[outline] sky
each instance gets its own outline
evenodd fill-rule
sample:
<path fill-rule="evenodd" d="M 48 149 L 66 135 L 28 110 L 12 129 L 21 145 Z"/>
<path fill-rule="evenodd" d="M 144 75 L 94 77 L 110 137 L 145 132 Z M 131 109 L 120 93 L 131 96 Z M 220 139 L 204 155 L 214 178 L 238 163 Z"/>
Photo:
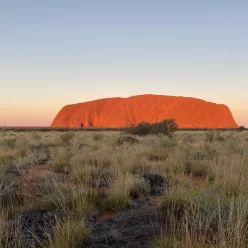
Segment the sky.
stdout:
<path fill-rule="evenodd" d="M 0 126 L 49 126 L 57 113 L 64 105 L 109 97 L 124 97 L 143 94 L 153 94 L 196 97 L 208 101 L 228 105 L 238 125 L 248 126 L 248 0 L 242 0 L 138 0 L 7 0 L 0 0 Z"/>

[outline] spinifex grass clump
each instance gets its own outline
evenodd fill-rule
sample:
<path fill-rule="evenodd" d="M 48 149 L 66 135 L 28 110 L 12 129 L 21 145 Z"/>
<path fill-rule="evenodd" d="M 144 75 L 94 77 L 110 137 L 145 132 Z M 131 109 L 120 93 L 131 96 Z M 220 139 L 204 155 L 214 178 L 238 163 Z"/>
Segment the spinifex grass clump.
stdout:
<path fill-rule="evenodd" d="M 51 163 L 51 169 L 56 173 L 67 173 L 68 171 L 69 164 L 71 155 L 71 151 L 70 147 L 51 147 L 50 150 L 50 154 L 51 160 L 50 165 Z"/>
<path fill-rule="evenodd" d="M 245 247 L 248 238 L 247 234 L 248 222 L 247 224 L 248 208 L 248 203 L 247 199 L 242 198 L 230 198 L 220 192 L 214 187 L 210 187 L 209 189 L 202 189 L 191 196 L 191 200 L 195 203 L 197 207 L 194 212 L 190 213 L 188 212 L 187 218 L 187 222 L 188 226 L 191 230 L 197 230 L 207 236 L 211 239 L 215 240 L 221 244 L 225 247 Z"/>
<path fill-rule="evenodd" d="M 35 165 L 43 163 L 47 161 L 47 154 L 43 152 L 40 152 L 36 150 L 32 150 L 34 151 L 28 149 L 23 157 L 19 157 L 16 159 L 15 159 L 13 163 L 15 167 L 19 170 L 23 169 L 27 169 Z"/>
<path fill-rule="evenodd" d="M 170 192 L 165 195 L 161 200 L 159 204 L 159 208 L 162 210 L 164 210 L 168 211 L 174 215 L 176 217 L 181 219 L 182 218 L 185 216 L 186 212 L 193 211 L 194 207 L 194 206 L 191 200 L 184 191 L 177 191 L 173 192 Z"/>
<path fill-rule="evenodd" d="M 204 160 L 200 161 L 190 161 L 186 162 L 185 167 L 185 174 L 190 175 L 197 177 L 207 178 L 211 181 L 213 181 L 215 177 L 214 172 L 213 174 L 212 169 L 210 165 L 208 160 Z"/>
<path fill-rule="evenodd" d="M 55 210 L 59 212 L 66 212 L 69 208 L 71 204 L 72 196 L 72 194 L 71 185 L 65 185 L 62 180 L 59 176 L 53 176 L 47 175 L 49 176 L 42 176 L 38 178 L 37 178 L 36 182 L 33 187 L 33 192 L 36 196 L 37 201 L 32 202 L 32 207 L 36 209 L 47 210 L 51 211 Z"/>
<path fill-rule="evenodd" d="M 40 197 L 38 202 L 33 204 L 31 207 L 35 209 L 43 211 L 47 210 L 55 213 L 58 217 L 58 224 L 55 229 L 55 240 L 52 244 L 59 242 L 56 232 L 68 232 L 71 230 L 64 229 L 60 224 L 65 223 L 63 224 L 68 225 L 72 227 L 71 233 L 64 234 L 69 236 L 67 236 L 65 242 L 70 242 L 72 236 L 77 234 L 76 230 L 82 232 L 81 226 L 79 225 L 84 224 L 83 220 L 96 212 L 97 209 L 96 206 L 99 201 L 99 196 L 95 190 L 88 188 L 83 185 L 77 185 L 76 187 L 72 184 L 64 185 L 59 182 L 55 182 L 53 178 L 53 181 L 50 181 L 50 185 L 45 186 L 40 185 L 40 189 L 35 189 L 36 194 L 39 193 Z M 76 228 L 76 223 L 81 228 L 74 230 L 75 226 Z M 82 225 L 83 229 L 85 228 L 85 225 Z M 83 240 L 83 232 L 81 237 Z M 63 221 L 68 220 L 65 222 Z"/>
<path fill-rule="evenodd" d="M 80 243 L 90 238 L 90 231 L 88 227 L 86 225 L 84 220 L 77 221 L 69 218 L 64 220 L 63 219 L 59 220 L 57 224 L 54 229 L 54 235 L 50 235 L 48 243 L 47 248 L 75 248 L 80 247 Z"/>
<path fill-rule="evenodd" d="M 121 209 L 130 208 L 131 206 L 131 199 L 135 198 L 136 199 L 142 197 L 147 196 L 150 190 L 150 186 L 148 182 L 143 178 L 127 173 L 125 174 L 121 174 L 114 180 L 112 184 L 111 184 L 106 197 L 102 199 L 101 203 L 101 209 L 107 211 L 117 211 Z"/>

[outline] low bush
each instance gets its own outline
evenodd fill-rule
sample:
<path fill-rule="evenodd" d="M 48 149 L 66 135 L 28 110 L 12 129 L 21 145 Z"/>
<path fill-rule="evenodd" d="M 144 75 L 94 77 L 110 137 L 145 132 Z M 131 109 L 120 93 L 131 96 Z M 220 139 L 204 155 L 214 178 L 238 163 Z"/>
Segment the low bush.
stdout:
<path fill-rule="evenodd" d="M 139 135 L 158 134 L 163 134 L 169 136 L 167 137 L 172 137 L 174 132 L 178 127 L 174 119 L 169 119 L 163 121 L 151 124 L 147 122 L 142 122 L 139 124 L 131 128 L 130 127 L 129 133 L 133 134 L 134 135 Z"/>
<path fill-rule="evenodd" d="M 206 178 L 208 176 L 212 178 L 213 177 L 213 173 L 211 169 L 210 165 L 208 161 L 198 161 L 196 162 L 187 162 L 185 166 L 185 174 L 190 174 L 197 177 L 201 177 Z"/>
<path fill-rule="evenodd" d="M 185 192 L 170 192 L 162 198 L 159 204 L 159 208 L 162 210 L 166 210 L 173 213 L 176 217 L 181 218 L 185 215 L 186 212 L 191 211 L 192 211 L 193 208 L 193 204 L 190 198 L 186 198 L 188 197 L 183 193 Z"/>
<path fill-rule="evenodd" d="M 141 123 L 133 127 L 132 126 L 128 132 L 134 135 L 147 135 L 151 133 L 151 124 L 147 122 L 141 122 Z"/>
<path fill-rule="evenodd" d="M 32 151 L 28 149 L 25 154 L 25 156 L 16 158 L 13 162 L 14 166 L 18 169 L 27 169 L 35 165 L 40 164 L 46 162 L 48 157 L 47 153 L 43 152 L 42 152 L 35 150 Z"/>

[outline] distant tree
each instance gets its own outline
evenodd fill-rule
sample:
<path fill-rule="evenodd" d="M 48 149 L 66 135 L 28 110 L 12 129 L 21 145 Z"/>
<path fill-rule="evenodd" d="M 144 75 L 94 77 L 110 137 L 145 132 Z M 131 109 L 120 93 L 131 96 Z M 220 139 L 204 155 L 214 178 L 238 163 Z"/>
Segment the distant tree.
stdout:
<path fill-rule="evenodd" d="M 244 126 L 240 126 L 238 129 L 239 132 L 244 131 L 246 128 Z"/>

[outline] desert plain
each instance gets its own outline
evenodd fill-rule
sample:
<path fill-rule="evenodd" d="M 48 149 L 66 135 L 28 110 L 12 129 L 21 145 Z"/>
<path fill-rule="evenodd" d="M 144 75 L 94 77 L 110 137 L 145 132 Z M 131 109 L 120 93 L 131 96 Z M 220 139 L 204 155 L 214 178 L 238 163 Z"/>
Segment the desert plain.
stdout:
<path fill-rule="evenodd" d="M 93 248 L 135 247 L 166 248 L 195 248 L 220 247 L 227 248 L 238 247 L 242 248 L 248 246 L 248 131 L 239 129 L 226 131 L 215 130 L 195 131 L 175 131 L 172 136 L 160 134 L 134 135 L 123 131 L 79 132 L 69 131 L 65 132 L 53 131 L 46 132 L 36 131 L 0 130 L 0 247 L 5 248 L 43 247 L 48 248 L 86 247 Z"/>

